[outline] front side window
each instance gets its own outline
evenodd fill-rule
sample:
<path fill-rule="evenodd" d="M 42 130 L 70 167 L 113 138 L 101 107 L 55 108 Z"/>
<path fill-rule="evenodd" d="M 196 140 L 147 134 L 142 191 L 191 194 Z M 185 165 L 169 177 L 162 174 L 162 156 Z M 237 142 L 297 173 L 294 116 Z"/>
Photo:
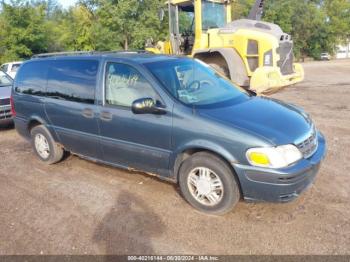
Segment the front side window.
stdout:
<path fill-rule="evenodd" d="M 105 91 L 106 104 L 116 106 L 127 107 L 131 107 L 133 102 L 139 99 L 144 98 L 152 98 L 157 101 L 158 97 L 156 93 L 148 81 L 134 68 L 128 65 L 119 63 L 109 63 L 106 68 Z"/>
<path fill-rule="evenodd" d="M 58 60 L 50 62 L 53 64 L 51 64 L 48 75 L 48 81 L 47 96 L 51 98 L 76 102 L 90 104 L 94 104 L 95 98 L 95 91 L 96 87 L 99 62 L 95 60 Z"/>
<path fill-rule="evenodd" d="M 208 0 L 204 0 L 202 3 L 202 30 L 206 30 L 214 28 L 220 28 L 225 27 L 227 14 L 226 13 L 226 7 L 224 3 L 220 3 L 214 2 Z"/>
<path fill-rule="evenodd" d="M 160 62 L 156 62 L 144 64 L 163 85 L 171 95 L 183 103 L 187 105 L 207 106 L 230 101 L 243 96 L 247 94 L 246 93 L 227 79 L 217 73 L 207 65 L 202 62 L 186 58 L 181 58 L 174 60 L 168 60 Z"/>
<path fill-rule="evenodd" d="M 45 96 L 46 92 L 47 74 L 47 70 L 50 64 L 50 61 L 35 61 L 24 64 L 19 73 L 16 80 L 16 92 L 32 95 L 41 96 Z"/>

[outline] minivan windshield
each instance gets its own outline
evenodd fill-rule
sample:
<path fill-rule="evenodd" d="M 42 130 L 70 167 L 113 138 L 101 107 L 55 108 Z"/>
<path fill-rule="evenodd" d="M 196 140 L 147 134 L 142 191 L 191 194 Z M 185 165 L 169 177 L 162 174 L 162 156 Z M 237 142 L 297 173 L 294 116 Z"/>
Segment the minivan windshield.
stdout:
<path fill-rule="evenodd" d="M 12 85 L 12 81 L 13 81 L 10 77 L 1 71 L 0 72 L 0 87 L 8 86 Z"/>
<path fill-rule="evenodd" d="M 227 79 L 215 72 L 212 68 L 200 61 L 184 58 L 180 58 L 157 62 L 147 63 L 145 65 L 151 72 L 176 99 L 187 105 L 194 105 L 203 106 L 226 102 L 245 95 L 244 91 L 237 87 Z"/>

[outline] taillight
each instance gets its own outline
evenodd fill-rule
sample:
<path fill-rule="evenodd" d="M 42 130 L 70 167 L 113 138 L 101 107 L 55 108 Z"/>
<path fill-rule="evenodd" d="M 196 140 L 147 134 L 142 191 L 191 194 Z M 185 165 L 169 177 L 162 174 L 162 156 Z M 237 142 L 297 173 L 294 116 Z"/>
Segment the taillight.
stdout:
<path fill-rule="evenodd" d="M 10 98 L 11 107 L 11 111 L 12 117 L 16 117 L 16 113 L 14 103 L 12 95 Z"/>

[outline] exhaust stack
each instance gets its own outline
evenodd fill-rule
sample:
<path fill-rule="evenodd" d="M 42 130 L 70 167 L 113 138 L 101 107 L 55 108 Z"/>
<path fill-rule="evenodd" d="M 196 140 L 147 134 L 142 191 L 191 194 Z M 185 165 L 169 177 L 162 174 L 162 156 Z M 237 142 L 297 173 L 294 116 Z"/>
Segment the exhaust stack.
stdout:
<path fill-rule="evenodd" d="M 256 1 L 250 12 L 248 16 L 248 19 L 260 21 L 262 17 L 264 9 L 264 0 L 256 0 Z"/>

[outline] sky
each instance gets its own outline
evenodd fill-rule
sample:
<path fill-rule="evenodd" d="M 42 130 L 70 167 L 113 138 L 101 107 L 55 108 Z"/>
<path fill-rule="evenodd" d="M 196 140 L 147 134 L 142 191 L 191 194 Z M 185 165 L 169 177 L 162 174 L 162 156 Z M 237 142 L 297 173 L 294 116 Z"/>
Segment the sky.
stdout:
<path fill-rule="evenodd" d="M 66 8 L 75 4 L 78 0 L 58 0 L 56 1 L 62 5 L 62 6 Z M 7 3 L 11 2 L 9 0 L 5 0 L 6 4 Z M 1 3 L 1 0 L 0 1 Z"/>
<path fill-rule="evenodd" d="M 65 7 L 65 8 L 75 4 L 77 1 L 78 0 L 58 0 L 59 3 L 64 7 Z"/>

